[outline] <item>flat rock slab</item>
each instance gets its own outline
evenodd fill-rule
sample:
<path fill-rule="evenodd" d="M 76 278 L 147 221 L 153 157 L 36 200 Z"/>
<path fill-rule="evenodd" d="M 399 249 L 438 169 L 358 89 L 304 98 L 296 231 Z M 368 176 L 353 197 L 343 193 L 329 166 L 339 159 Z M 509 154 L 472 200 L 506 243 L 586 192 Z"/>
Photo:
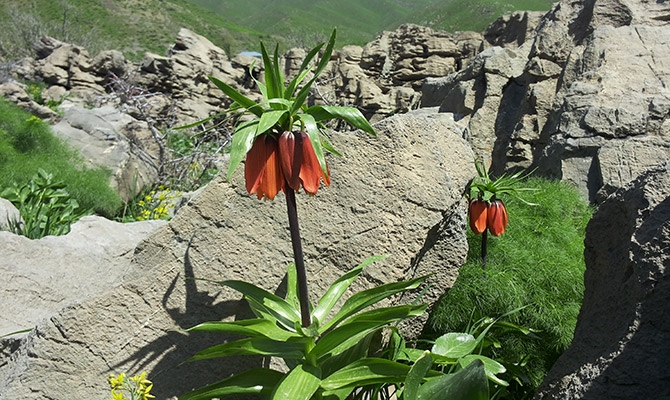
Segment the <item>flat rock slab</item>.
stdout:
<path fill-rule="evenodd" d="M 3 278 L 3 283 L 0 287 L 0 336 L 20 330 L 34 328 L 42 319 L 49 318 L 66 306 L 84 301 L 121 284 L 123 276 L 128 272 L 129 264 L 137 244 L 167 222 L 151 221 L 124 224 L 93 216 L 86 216 L 73 225 L 70 233 L 63 236 L 49 236 L 35 240 L 0 230 L 0 274 Z"/>

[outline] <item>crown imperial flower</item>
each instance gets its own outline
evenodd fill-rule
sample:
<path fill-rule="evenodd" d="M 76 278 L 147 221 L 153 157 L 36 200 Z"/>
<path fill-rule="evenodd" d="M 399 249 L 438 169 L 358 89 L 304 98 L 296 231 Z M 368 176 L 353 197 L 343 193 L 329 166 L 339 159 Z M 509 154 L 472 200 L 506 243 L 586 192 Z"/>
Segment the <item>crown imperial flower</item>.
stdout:
<path fill-rule="evenodd" d="M 258 199 L 265 198 L 272 200 L 280 190 L 284 189 L 284 177 L 282 173 L 279 157 L 278 144 L 276 138 L 271 135 L 262 135 L 257 137 L 247 155 L 247 159 L 244 170 L 245 174 L 246 188 L 248 193 L 257 195 Z"/>

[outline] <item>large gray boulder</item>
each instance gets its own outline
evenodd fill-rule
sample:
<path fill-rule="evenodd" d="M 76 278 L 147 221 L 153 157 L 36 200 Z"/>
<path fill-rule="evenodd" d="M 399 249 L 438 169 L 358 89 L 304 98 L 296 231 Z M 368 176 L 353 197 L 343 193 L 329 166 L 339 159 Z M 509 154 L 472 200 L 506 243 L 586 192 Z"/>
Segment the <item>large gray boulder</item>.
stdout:
<path fill-rule="evenodd" d="M 159 170 L 157 164 L 157 159 L 152 158 L 145 149 L 150 147 L 153 143 L 152 135 L 146 123 L 138 120 L 112 107 L 107 106 L 91 109 L 84 108 L 66 101 L 60 108 L 63 112 L 61 120 L 52 127 L 52 132 L 80 153 L 89 168 L 107 168 L 111 173 L 110 186 L 118 192 L 123 201 L 130 201 L 147 188 L 152 187 L 158 179 Z"/>
<path fill-rule="evenodd" d="M 670 339 L 670 321 L 667 317 L 667 310 L 670 303 L 670 252 L 670 164 L 666 163 L 644 173 L 609 197 L 602 203 L 587 226 L 585 245 L 585 295 L 572 344 L 554 365 L 535 399 L 656 399 L 670 395 L 668 384 L 670 380 L 670 348 L 667 344 Z"/>
<path fill-rule="evenodd" d="M 218 176 L 165 226 L 137 247 L 121 284 L 92 299 L 75 304 L 44 320 L 0 364 L 0 399 L 105 398 L 107 374 L 148 370 L 157 398 L 166 399 L 250 367 L 264 365 L 261 359 L 214 360 L 185 365 L 181 364 L 199 350 L 227 339 L 225 335 L 185 334 L 182 330 L 203 321 L 244 318 L 250 315 L 237 293 L 205 280 L 242 279 L 281 294 L 285 268 L 292 258 L 283 193 L 273 201 L 259 201 L 245 192 L 242 171 L 237 171 L 230 183 Z M 385 260 L 371 266 L 353 287 L 357 290 L 378 284 L 431 273 L 430 288 L 421 300 L 432 303 L 453 283 L 468 251 L 465 233 L 466 204 L 462 196 L 466 183 L 475 175 L 472 151 L 459 134 L 453 132 L 449 115 L 430 110 L 389 118 L 375 125 L 379 136 L 374 138 L 362 133 L 331 133 L 332 142 L 346 156 L 329 158 L 332 177 L 331 187 L 321 189 L 315 197 L 298 194 L 298 208 L 312 300 L 317 298 L 339 276 L 371 255 L 390 254 Z M 421 331 L 421 319 L 407 326 L 409 333 Z"/>

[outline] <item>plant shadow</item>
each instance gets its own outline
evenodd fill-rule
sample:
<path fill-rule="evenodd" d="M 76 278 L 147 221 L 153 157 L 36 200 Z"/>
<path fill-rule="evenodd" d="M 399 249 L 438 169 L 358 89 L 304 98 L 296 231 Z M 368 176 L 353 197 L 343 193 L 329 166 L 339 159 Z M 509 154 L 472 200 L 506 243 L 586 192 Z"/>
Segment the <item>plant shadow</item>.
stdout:
<path fill-rule="evenodd" d="M 140 348 L 136 353 L 112 366 L 113 370 L 120 369 L 139 372 L 150 368 L 148 377 L 154 384 L 151 393 L 158 399 L 173 399 L 190 391 L 216 382 L 249 369 L 269 366 L 269 359 L 262 357 L 227 357 L 223 359 L 200 360 L 192 363 L 187 361 L 198 352 L 213 346 L 239 338 L 239 336 L 224 333 L 202 332 L 186 332 L 187 329 L 204 322 L 228 319 L 240 320 L 254 317 L 245 300 L 218 300 L 218 295 L 212 295 L 207 291 L 198 288 L 198 280 L 194 273 L 194 268 L 190 254 L 193 238 L 189 241 L 184 257 L 184 271 L 175 276 L 162 298 L 162 307 L 179 328 L 166 331 L 156 339 Z M 168 303 L 180 283 L 184 284 L 184 292 L 183 307 L 170 307 Z"/>

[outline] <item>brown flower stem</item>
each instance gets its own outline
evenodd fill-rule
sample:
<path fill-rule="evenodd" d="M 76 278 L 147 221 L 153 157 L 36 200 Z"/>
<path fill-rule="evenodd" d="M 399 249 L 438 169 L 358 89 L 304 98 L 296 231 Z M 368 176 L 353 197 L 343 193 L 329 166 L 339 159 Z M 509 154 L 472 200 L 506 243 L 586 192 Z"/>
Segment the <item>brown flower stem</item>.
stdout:
<path fill-rule="evenodd" d="M 487 240 L 488 228 L 487 230 L 486 228 L 482 234 L 481 254 L 482 262 L 482 269 L 486 269 L 487 249 Z"/>
<path fill-rule="evenodd" d="M 298 295 L 301 311 L 302 327 L 308 327 L 311 323 L 308 294 L 307 279 L 301 240 L 296 202 L 295 191 L 286 184 L 287 190 L 285 191 L 286 195 L 287 209 L 292 244 L 296 269 L 296 273 L 298 282 Z"/>

